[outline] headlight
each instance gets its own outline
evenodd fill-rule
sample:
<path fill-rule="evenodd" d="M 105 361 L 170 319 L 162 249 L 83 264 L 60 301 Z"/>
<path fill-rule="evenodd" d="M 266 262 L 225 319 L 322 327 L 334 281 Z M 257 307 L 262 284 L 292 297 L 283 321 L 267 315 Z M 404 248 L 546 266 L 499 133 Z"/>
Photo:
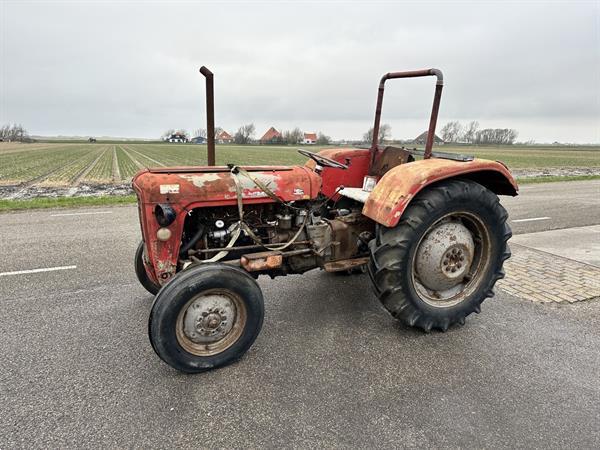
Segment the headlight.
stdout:
<path fill-rule="evenodd" d="M 161 241 L 165 241 L 169 240 L 172 234 L 170 230 L 167 228 L 160 228 L 157 232 L 157 239 Z"/>
<path fill-rule="evenodd" d="M 154 210 L 155 216 L 157 221 L 161 227 L 166 227 L 170 225 L 176 219 L 176 214 L 174 210 L 170 205 L 166 204 L 157 204 Z"/>

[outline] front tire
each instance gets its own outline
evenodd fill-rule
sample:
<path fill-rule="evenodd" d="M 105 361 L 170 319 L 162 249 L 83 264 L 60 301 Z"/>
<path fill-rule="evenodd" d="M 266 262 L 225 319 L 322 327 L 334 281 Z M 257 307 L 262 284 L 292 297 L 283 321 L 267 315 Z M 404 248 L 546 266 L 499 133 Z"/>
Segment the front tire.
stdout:
<path fill-rule="evenodd" d="M 151 294 L 156 295 L 161 287 L 160 285 L 151 280 L 148 276 L 143 262 L 144 254 L 144 243 L 145 242 L 141 241 L 138 246 L 135 255 L 134 264 L 136 275 L 141 285 Z"/>
<path fill-rule="evenodd" d="M 419 193 L 404 212 L 399 223 L 393 228 L 377 226 L 377 235 L 370 245 L 371 257 L 368 269 L 376 293 L 382 304 L 392 315 L 408 325 L 418 327 L 428 332 L 434 327 L 445 331 L 452 325 L 458 323 L 463 324 L 469 314 L 480 311 L 480 305 L 486 298 L 494 296 L 493 287 L 497 280 L 504 277 L 503 262 L 510 257 L 507 241 L 513 235 L 506 221 L 508 216 L 496 195 L 478 183 L 458 179 L 440 183 Z"/>
<path fill-rule="evenodd" d="M 227 365 L 238 360 L 251 346 L 260 332 L 264 316 L 264 305 L 262 293 L 256 281 L 243 270 L 238 268 L 221 264 L 211 264 L 191 268 L 176 275 L 158 294 L 153 304 L 149 320 L 149 337 L 154 350 L 162 360 L 177 370 L 188 373 L 198 373 Z"/>

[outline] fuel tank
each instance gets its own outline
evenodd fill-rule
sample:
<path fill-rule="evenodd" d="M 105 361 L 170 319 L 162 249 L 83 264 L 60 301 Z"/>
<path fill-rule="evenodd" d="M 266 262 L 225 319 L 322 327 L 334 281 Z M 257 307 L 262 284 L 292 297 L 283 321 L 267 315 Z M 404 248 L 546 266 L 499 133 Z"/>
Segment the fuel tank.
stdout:
<path fill-rule="evenodd" d="M 153 169 L 145 169 L 137 173 L 132 182 L 140 203 L 147 204 L 170 203 L 185 208 L 231 205 L 237 204 L 236 184 L 230 169 L 224 166 L 212 167 L 180 167 Z M 259 180 L 284 201 L 310 200 L 316 198 L 321 188 L 321 177 L 309 167 L 299 166 L 242 166 L 251 176 Z M 242 188 L 244 204 L 273 202 L 249 177 L 238 172 L 237 176 Z"/>

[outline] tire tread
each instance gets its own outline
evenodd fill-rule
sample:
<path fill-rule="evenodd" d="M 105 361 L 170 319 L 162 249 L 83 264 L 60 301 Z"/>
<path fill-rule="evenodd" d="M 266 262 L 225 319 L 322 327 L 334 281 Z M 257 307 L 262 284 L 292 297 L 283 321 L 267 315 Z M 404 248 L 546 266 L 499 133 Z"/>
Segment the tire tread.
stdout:
<path fill-rule="evenodd" d="M 413 200 L 395 227 L 389 228 L 378 225 L 375 239 L 371 242 L 370 249 L 371 257 L 368 266 L 368 271 L 375 293 L 384 307 L 395 317 L 407 325 L 420 328 L 426 332 L 436 329 L 445 331 L 454 324 L 463 325 L 467 316 L 481 311 L 481 304 L 486 298 L 494 296 L 494 284 L 505 276 L 502 265 L 511 255 L 507 242 L 513 234 L 507 222 L 508 214 L 499 201 L 498 197 L 482 185 L 469 180 L 453 179 L 430 187 L 419 193 Z M 397 281 L 402 279 L 400 273 L 406 267 L 411 245 L 419 228 L 437 211 L 446 203 L 458 198 L 467 200 L 475 198 L 496 218 L 501 234 L 498 260 L 487 285 L 481 287 L 482 293 L 474 304 L 468 309 L 457 310 L 446 316 L 430 314 L 416 307 L 409 299 L 405 287 Z M 391 283 L 395 278 L 396 284 Z"/>

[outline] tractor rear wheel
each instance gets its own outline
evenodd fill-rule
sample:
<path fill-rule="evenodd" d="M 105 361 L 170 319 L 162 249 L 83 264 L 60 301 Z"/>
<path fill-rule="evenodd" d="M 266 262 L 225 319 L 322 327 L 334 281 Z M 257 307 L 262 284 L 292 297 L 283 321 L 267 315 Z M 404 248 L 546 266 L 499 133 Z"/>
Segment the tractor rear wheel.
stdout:
<path fill-rule="evenodd" d="M 197 373 L 224 366 L 236 361 L 250 348 L 261 330 L 264 316 L 264 306 L 262 293 L 256 281 L 242 269 L 222 264 L 208 264 L 189 268 L 177 274 L 159 293 L 155 299 L 149 319 L 149 336 L 153 349 L 163 361 L 180 371 L 190 373 Z"/>
<path fill-rule="evenodd" d="M 397 226 L 390 228 L 378 225 L 376 238 L 370 243 L 371 257 L 368 269 L 375 291 L 382 304 L 392 315 L 408 325 L 418 327 L 428 332 L 434 327 L 445 331 L 452 325 L 458 323 L 463 324 L 469 314 L 480 311 L 480 305 L 486 298 L 494 296 L 493 287 L 497 280 L 504 277 L 503 262 L 511 256 L 507 243 L 512 234 L 507 222 L 508 215 L 495 194 L 478 183 L 467 180 L 456 179 L 440 183 L 419 193 L 404 212 Z"/>
<path fill-rule="evenodd" d="M 151 280 L 148 276 L 143 262 L 144 254 L 144 243 L 145 242 L 141 241 L 137 248 L 134 261 L 134 264 L 136 275 L 140 283 L 150 294 L 156 295 L 161 287 L 160 285 Z"/>

